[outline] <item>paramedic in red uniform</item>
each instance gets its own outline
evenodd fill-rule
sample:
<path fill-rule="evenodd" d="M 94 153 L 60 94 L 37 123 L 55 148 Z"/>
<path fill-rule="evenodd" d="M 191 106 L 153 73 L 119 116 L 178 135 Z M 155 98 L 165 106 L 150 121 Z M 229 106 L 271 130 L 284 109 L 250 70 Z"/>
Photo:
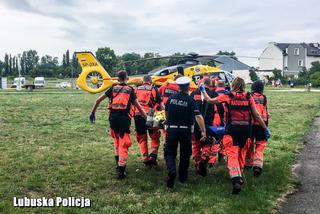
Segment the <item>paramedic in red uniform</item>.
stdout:
<path fill-rule="evenodd" d="M 179 91 L 179 87 L 176 82 L 171 82 L 173 83 L 168 83 L 164 85 L 159 88 L 159 94 L 161 95 L 163 104 L 166 105 L 166 103 L 169 97 L 173 95 L 178 93 Z M 182 77 L 182 75 L 178 74 L 179 75 L 175 76 L 174 80 L 179 79 L 177 78 Z"/>
<path fill-rule="evenodd" d="M 153 130 L 148 128 L 146 125 L 146 121 L 144 117 L 142 117 L 140 111 L 136 108 L 134 118 L 136 130 L 136 138 L 139 145 L 142 158 L 144 164 L 150 166 L 157 166 L 157 161 L 158 151 L 160 144 L 160 132 L 157 128 Z M 161 97 L 156 87 L 152 87 L 152 81 L 151 76 L 147 75 L 143 79 L 143 84 L 137 87 L 135 91 L 138 100 L 140 104 L 146 113 L 148 113 L 150 108 L 154 110 L 157 105 L 160 110 L 164 109 L 162 102 Z M 148 148 L 148 141 L 147 130 L 151 139 L 151 152 L 149 157 Z"/>
<path fill-rule="evenodd" d="M 110 101 L 109 106 L 110 113 L 109 118 L 111 135 L 114 140 L 115 153 L 115 157 L 119 171 L 118 178 L 121 179 L 126 177 L 125 170 L 127 163 L 128 154 L 128 150 L 132 143 L 130 135 L 130 130 L 131 120 L 130 111 L 132 103 L 136 107 L 144 118 L 148 117 L 145 112 L 142 108 L 138 101 L 134 92 L 134 89 L 126 84 L 128 79 L 127 72 L 123 70 L 118 72 L 118 78 L 119 84 L 114 85 L 102 95 L 97 99 L 91 111 L 89 118 L 93 124 L 95 120 L 95 113 L 99 105 L 102 101 L 108 97 Z"/>
<path fill-rule="evenodd" d="M 195 122 L 194 131 L 192 138 L 192 157 L 198 174 L 203 176 L 207 176 L 207 166 L 208 162 L 213 155 L 212 152 L 211 147 L 213 147 L 212 141 L 207 140 L 202 142 L 200 141 L 201 137 L 200 127 Z M 214 118 L 214 105 L 207 102 L 203 97 L 200 90 L 196 88 L 190 95 L 196 102 L 197 106 L 203 117 L 207 131 L 206 133 L 209 134 L 208 127 L 212 125 L 212 118 Z M 210 90 L 211 84 L 211 78 L 204 78 L 202 82 L 203 82 L 206 91 L 208 95 L 212 98 L 217 97 L 217 95 L 214 91 Z"/>
<path fill-rule="evenodd" d="M 251 144 L 250 148 L 247 153 L 247 154 L 252 161 L 251 163 L 254 176 L 259 177 L 262 172 L 263 165 L 264 151 L 265 148 L 267 143 L 267 139 L 264 133 L 264 132 L 263 128 L 259 125 L 258 121 L 254 121 L 252 128 Z M 267 103 L 267 97 L 263 94 L 264 86 L 263 82 L 261 81 L 257 81 L 253 83 L 251 88 L 252 92 L 252 96 L 255 102 L 257 110 L 261 116 L 266 125 L 268 126 L 269 112 L 268 114 Z"/>
<path fill-rule="evenodd" d="M 232 194 L 238 194 L 241 190 L 241 184 L 243 184 L 242 172 L 244 167 L 245 161 L 245 156 L 247 151 L 248 145 L 248 140 L 251 136 L 251 127 L 252 115 L 256 121 L 257 121 L 264 131 L 266 138 L 270 138 L 270 132 L 260 115 L 256 108 L 255 103 L 250 93 L 245 92 L 245 83 L 242 78 L 236 77 L 232 83 L 232 88 L 230 93 L 226 94 L 222 94 L 215 98 L 210 98 L 206 92 L 203 85 L 200 86 L 201 91 L 202 91 L 205 98 L 208 102 L 215 104 L 224 102 L 228 103 L 228 114 L 225 134 L 223 138 L 223 142 L 228 161 L 227 163 L 229 170 L 229 172 L 233 187 Z"/>
<path fill-rule="evenodd" d="M 178 93 L 179 91 L 179 87 L 177 83 L 175 82 L 171 82 L 173 83 L 168 83 L 164 85 L 162 85 L 159 89 L 159 93 L 162 99 L 162 101 L 164 105 L 165 106 L 169 97 Z M 162 130 L 163 142 L 166 142 L 165 136 L 166 138 L 166 133 L 165 129 Z M 179 74 L 178 75 L 174 77 L 174 81 L 175 81 L 180 77 L 183 75 Z"/>

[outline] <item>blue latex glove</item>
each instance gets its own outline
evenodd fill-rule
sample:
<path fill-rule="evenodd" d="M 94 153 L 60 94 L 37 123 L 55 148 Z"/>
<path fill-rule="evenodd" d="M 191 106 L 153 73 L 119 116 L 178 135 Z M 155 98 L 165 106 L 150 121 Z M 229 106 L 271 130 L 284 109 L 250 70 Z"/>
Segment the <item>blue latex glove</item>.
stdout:
<path fill-rule="evenodd" d="M 91 112 L 89 116 L 89 119 L 91 123 L 94 123 L 95 121 L 95 113 L 93 112 Z"/>
<path fill-rule="evenodd" d="M 204 92 L 205 91 L 205 87 L 204 84 L 200 84 L 199 88 L 201 92 Z"/>
<path fill-rule="evenodd" d="M 271 133 L 269 129 L 267 128 L 265 131 L 266 138 L 269 139 L 271 137 Z"/>

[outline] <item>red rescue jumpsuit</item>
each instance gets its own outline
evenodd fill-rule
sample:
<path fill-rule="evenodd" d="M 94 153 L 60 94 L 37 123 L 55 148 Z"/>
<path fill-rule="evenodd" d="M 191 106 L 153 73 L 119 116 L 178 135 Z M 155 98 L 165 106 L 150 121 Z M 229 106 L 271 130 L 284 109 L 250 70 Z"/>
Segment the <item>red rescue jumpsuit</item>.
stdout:
<path fill-rule="evenodd" d="M 227 165 L 229 169 L 229 173 L 233 184 L 240 182 L 242 176 L 242 172 L 244 167 L 246 154 L 249 145 L 248 140 L 251 135 L 251 121 L 252 119 L 251 114 L 251 110 L 255 105 L 253 98 L 251 97 L 249 93 L 237 93 L 233 92 L 228 94 L 222 94 L 218 96 L 218 102 L 222 103 L 224 102 L 228 103 L 228 113 L 226 129 L 226 133 L 223 139 L 223 143 L 226 155 L 228 159 Z"/>
<path fill-rule="evenodd" d="M 227 104 L 225 103 L 221 103 L 219 104 L 214 106 L 214 109 L 215 113 L 213 119 L 213 126 L 223 126 L 226 124 L 227 112 Z M 217 161 L 218 156 L 222 158 L 226 155 L 225 154 L 223 147 L 223 144 L 221 144 L 217 143 L 212 146 L 211 149 L 214 155 L 210 157 L 209 164 L 215 164 Z M 229 92 L 223 88 L 219 88 L 215 87 L 215 91 L 218 95 L 221 94 L 225 94 Z M 222 138 L 217 140 L 221 140 L 222 142 Z"/>
<path fill-rule="evenodd" d="M 202 164 L 206 166 L 207 163 L 210 163 L 211 157 L 215 156 L 216 158 L 218 150 L 211 151 L 213 150 L 210 148 L 215 148 L 216 144 L 211 144 L 214 142 L 205 141 L 207 142 L 200 142 L 201 136 L 200 128 L 199 128 L 198 124 L 195 124 L 194 133 L 192 136 L 192 155 L 195 166 L 199 174 L 206 175 L 206 173 L 202 174 L 204 172 L 202 168 L 204 168 L 204 166 L 200 166 L 200 164 Z M 194 90 L 190 95 L 196 102 L 199 110 L 204 118 L 206 129 L 208 129 L 208 127 L 212 125 L 212 119 L 214 116 L 214 107 L 215 105 L 207 103 L 201 96 L 201 93 L 199 89 Z M 214 91 L 209 90 L 211 89 L 206 88 L 206 91 L 211 98 L 217 97 L 218 93 L 217 95 Z"/>
<path fill-rule="evenodd" d="M 178 93 L 179 91 L 179 86 L 175 83 L 169 83 L 164 85 L 159 88 L 159 93 L 162 99 L 164 106 L 166 106 L 167 101 L 169 97 L 173 95 Z M 162 131 L 163 137 L 163 141 L 166 142 L 166 138 L 165 140 L 166 132 L 164 128 Z"/>
<path fill-rule="evenodd" d="M 263 165 L 264 150 L 267 143 L 267 139 L 266 138 L 264 129 L 261 127 L 257 121 L 254 121 L 252 128 L 251 144 L 247 153 L 246 160 L 246 166 L 252 167 L 258 167 L 262 169 Z M 268 125 L 269 114 L 267 108 L 267 99 L 265 95 L 255 92 L 252 95 L 252 96 L 255 102 L 257 110 L 261 116 L 266 125 Z"/>
<path fill-rule="evenodd" d="M 160 130 L 154 130 L 148 129 L 146 125 L 146 120 L 141 116 L 139 111 L 136 108 L 134 118 L 135 122 L 136 132 L 136 139 L 139 144 L 140 150 L 142 157 L 143 163 L 148 163 L 150 160 L 154 162 L 156 161 L 160 144 Z M 156 88 L 149 84 L 146 83 L 137 87 L 135 91 L 138 101 L 146 113 L 148 113 L 150 108 L 155 108 L 156 104 L 161 106 L 161 98 Z M 148 149 L 147 134 L 147 129 L 151 140 L 151 152 L 149 157 Z"/>
<path fill-rule="evenodd" d="M 130 114 L 131 104 L 135 101 L 136 97 L 134 93 L 134 89 L 130 86 L 122 84 L 115 85 L 108 90 L 105 94 L 110 100 L 109 107 L 110 113 L 109 117 L 111 137 L 112 136 L 114 140 L 114 149 L 115 155 L 118 160 L 118 167 L 126 167 L 128 155 L 129 148 L 132 144 L 130 133 L 131 118 Z"/>

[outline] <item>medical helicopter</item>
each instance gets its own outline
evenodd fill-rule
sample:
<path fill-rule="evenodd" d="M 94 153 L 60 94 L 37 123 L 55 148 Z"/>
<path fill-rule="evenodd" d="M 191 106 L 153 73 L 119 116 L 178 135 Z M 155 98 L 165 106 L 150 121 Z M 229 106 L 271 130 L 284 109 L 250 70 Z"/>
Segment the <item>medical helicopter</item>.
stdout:
<path fill-rule="evenodd" d="M 149 58 L 138 60 L 126 61 L 123 63 L 131 63 L 148 60 L 177 58 L 178 60 L 177 65 L 157 69 L 150 71 L 149 74 L 152 78 L 153 84 L 156 86 L 161 86 L 170 82 L 173 82 L 174 78 L 179 74 L 189 77 L 191 80 L 190 88 L 192 90 L 196 88 L 198 83 L 204 76 L 212 78 L 213 77 L 224 80 L 227 86 L 231 84 L 234 78 L 234 76 L 229 72 L 221 70 L 220 66 L 215 66 L 215 63 L 223 64 L 217 60 L 218 55 L 199 55 L 195 53 L 188 53 L 190 54 L 179 56 L 169 56 L 153 58 Z M 112 86 L 112 85 L 117 83 L 117 78 L 112 78 L 98 61 L 92 52 L 75 52 L 76 58 L 81 67 L 82 71 L 77 80 L 76 81 L 77 85 L 82 89 L 92 94 L 103 92 Z M 141 85 L 143 77 L 141 76 L 135 76 L 133 77 L 129 77 L 128 84 L 131 85 Z"/>

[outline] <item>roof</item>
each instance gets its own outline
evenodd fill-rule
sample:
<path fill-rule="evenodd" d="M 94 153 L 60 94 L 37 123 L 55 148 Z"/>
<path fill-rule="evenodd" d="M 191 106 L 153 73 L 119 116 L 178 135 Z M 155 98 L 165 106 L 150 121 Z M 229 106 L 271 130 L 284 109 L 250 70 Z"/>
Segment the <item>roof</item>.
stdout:
<path fill-rule="evenodd" d="M 318 43 L 287 43 L 275 43 L 275 45 L 285 53 L 286 49 L 290 45 L 297 44 L 301 45 L 305 48 L 307 49 L 307 56 L 313 56 L 320 57 L 320 44 Z"/>
<path fill-rule="evenodd" d="M 307 49 L 307 55 L 310 56 L 316 56 L 320 57 L 320 44 L 318 43 L 311 43 L 307 44 L 305 43 L 301 43 L 301 45 Z"/>
<path fill-rule="evenodd" d="M 251 67 L 242 62 L 239 61 L 231 57 L 227 56 L 220 56 L 216 58 L 216 60 L 222 63 L 221 68 L 223 70 L 231 72 L 235 70 L 249 70 Z"/>
<path fill-rule="evenodd" d="M 295 44 L 293 43 L 275 43 L 275 45 L 283 51 L 287 50 L 286 49 L 286 47 L 287 49 L 290 44 Z"/>

